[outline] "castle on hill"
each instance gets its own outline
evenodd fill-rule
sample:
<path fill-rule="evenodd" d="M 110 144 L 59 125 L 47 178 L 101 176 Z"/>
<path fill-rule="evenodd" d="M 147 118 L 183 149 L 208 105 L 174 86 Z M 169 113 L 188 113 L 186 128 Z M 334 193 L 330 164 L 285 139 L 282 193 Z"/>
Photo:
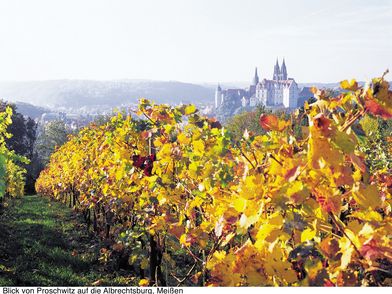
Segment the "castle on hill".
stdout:
<path fill-rule="evenodd" d="M 277 59 L 274 69 L 273 75 L 271 80 L 263 78 L 260 82 L 256 67 L 254 76 L 251 85 L 245 89 L 228 89 L 224 90 L 218 85 L 215 94 L 215 109 L 225 108 L 228 104 L 245 107 L 254 107 L 258 105 L 263 105 L 268 108 L 285 108 L 292 109 L 297 107 L 299 95 L 299 89 L 297 84 L 294 79 L 288 77 L 285 61 L 284 58 L 282 64 L 280 67 Z"/>

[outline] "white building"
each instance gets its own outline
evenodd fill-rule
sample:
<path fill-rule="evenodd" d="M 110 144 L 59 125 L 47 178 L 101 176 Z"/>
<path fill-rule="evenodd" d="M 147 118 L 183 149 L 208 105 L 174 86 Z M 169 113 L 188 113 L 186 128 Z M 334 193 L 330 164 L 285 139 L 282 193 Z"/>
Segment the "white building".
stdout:
<path fill-rule="evenodd" d="M 284 59 L 281 68 L 277 60 L 274 70 L 273 76 L 271 80 L 265 79 L 259 81 L 259 79 L 256 68 L 254 77 L 251 85 L 246 89 L 230 89 L 224 90 L 218 85 L 215 95 L 215 107 L 217 108 L 227 103 L 233 103 L 242 105 L 242 107 L 262 105 L 273 108 L 277 107 L 280 108 L 297 108 L 299 90 L 297 84 L 293 78 L 288 78 L 286 65 Z"/>

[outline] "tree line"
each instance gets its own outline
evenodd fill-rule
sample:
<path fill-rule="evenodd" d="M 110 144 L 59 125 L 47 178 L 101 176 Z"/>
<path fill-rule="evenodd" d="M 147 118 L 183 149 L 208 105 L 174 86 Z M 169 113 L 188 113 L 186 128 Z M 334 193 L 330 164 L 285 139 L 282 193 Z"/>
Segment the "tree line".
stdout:
<path fill-rule="evenodd" d="M 0 101 L 0 112 L 5 112 L 7 107 L 12 108 L 12 115 L 11 117 L 12 123 L 7 126 L 7 131 L 11 136 L 5 138 L 6 147 L 10 150 L 12 150 L 17 154 L 25 157 L 29 160 L 30 164 L 24 163 L 21 165 L 27 170 L 26 177 L 25 194 L 31 194 L 35 193 L 35 182 L 42 170 L 49 161 L 50 156 L 58 145 L 59 147 L 67 141 L 67 137 L 70 132 L 66 128 L 64 122 L 60 121 L 54 121 L 42 126 L 35 120 L 18 112 L 16 105 L 5 101 Z"/>

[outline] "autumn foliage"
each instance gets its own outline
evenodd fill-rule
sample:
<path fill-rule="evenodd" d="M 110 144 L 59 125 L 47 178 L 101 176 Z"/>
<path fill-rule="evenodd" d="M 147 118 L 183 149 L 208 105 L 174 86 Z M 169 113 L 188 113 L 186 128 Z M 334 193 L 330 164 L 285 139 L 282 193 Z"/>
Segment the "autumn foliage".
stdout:
<path fill-rule="evenodd" d="M 26 157 L 18 155 L 12 150 L 9 150 L 6 145 L 6 139 L 12 136 L 7 130 L 12 123 L 12 107 L 6 107 L 4 112 L 0 112 L 0 208 L 1 208 L 4 196 L 16 197 L 24 195 L 26 169 L 22 165 L 30 162 Z"/>
<path fill-rule="evenodd" d="M 358 150 L 360 120 L 367 116 L 376 116 L 389 120 L 392 115 L 392 93 L 387 82 L 381 77 L 360 88 L 355 81 L 343 81 L 342 86 L 347 91 L 336 97 L 327 97 L 323 90 L 315 90 L 317 101 L 291 114 L 290 119 L 284 120 L 272 114 L 260 116 L 260 126 L 268 132 L 258 137 L 246 131 L 240 144 L 233 144 L 229 133 L 217 122 L 199 115 L 195 107 L 191 105 L 174 107 L 153 104 L 146 100 L 141 100 L 137 114 L 145 117 L 145 121 L 119 115 L 103 126 L 91 125 L 72 138 L 52 155 L 49 165 L 41 174 L 35 187 L 40 194 L 68 202 L 85 215 L 86 219 L 103 238 L 111 239 L 113 245 L 103 252 L 108 255 L 115 252 L 128 252 L 129 262 L 141 279 L 141 284 L 161 285 L 264 286 L 334 286 L 391 285 L 392 256 L 391 187 L 392 177 L 390 171 L 381 169 L 370 174 L 366 162 L 366 155 Z M 303 126 L 300 132 L 293 130 L 298 125 Z"/>

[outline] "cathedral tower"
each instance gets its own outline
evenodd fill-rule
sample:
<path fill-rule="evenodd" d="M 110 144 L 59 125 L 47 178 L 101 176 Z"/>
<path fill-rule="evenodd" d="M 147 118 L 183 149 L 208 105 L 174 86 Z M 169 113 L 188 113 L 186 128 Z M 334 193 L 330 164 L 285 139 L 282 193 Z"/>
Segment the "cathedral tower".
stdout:
<path fill-rule="evenodd" d="M 279 67 L 278 58 L 274 67 L 273 81 L 274 80 L 280 80 L 281 72 Z"/>
<path fill-rule="evenodd" d="M 255 69 L 255 73 L 252 83 L 252 85 L 256 86 L 259 82 L 259 79 L 257 71 L 257 66 Z"/>
<path fill-rule="evenodd" d="M 288 79 L 286 66 L 285 63 L 285 59 L 283 59 L 283 62 L 281 68 L 281 78 L 282 80 L 286 80 Z"/>

